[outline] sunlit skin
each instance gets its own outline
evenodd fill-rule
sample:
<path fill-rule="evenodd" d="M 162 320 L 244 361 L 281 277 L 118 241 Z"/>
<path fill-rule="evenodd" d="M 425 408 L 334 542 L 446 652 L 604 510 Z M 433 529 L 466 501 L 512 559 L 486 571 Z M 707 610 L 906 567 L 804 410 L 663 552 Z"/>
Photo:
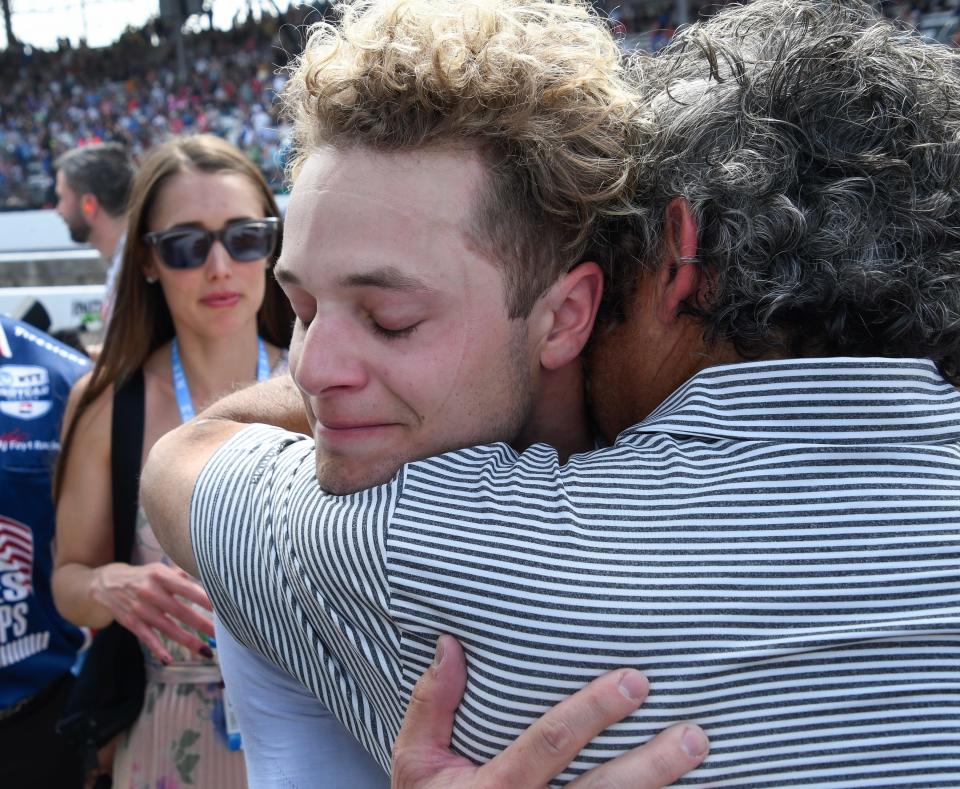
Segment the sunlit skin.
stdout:
<path fill-rule="evenodd" d="M 297 177 L 288 208 L 283 252 L 276 274 L 298 317 L 290 352 L 291 373 L 304 398 L 316 442 L 318 480 L 326 490 L 339 494 L 388 481 L 405 461 L 464 446 L 515 437 L 530 416 L 536 387 L 536 351 L 529 345 L 527 320 L 508 318 L 502 273 L 468 238 L 476 198 L 484 181 L 483 165 L 476 155 L 462 151 L 437 151 L 391 154 L 360 149 L 343 151 L 321 150 L 312 155 Z"/>
<path fill-rule="evenodd" d="M 742 361 L 735 349 L 723 341 L 706 342 L 701 323 L 686 313 L 684 304 L 702 300 L 710 278 L 693 261 L 697 251 L 698 229 L 689 207 L 683 199 L 677 198 L 668 205 L 665 216 L 663 247 L 657 267 L 641 275 L 623 321 L 615 326 L 597 328 L 587 353 L 589 398 L 595 422 L 605 440 L 612 443 L 620 432 L 642 421 L 671 394 L 699 371 L 713 365 Z"/>
<path fill-rule="evenodd" d="M 58 171 L 55 180 L 55 191 L 57 198 L 56 211 L 66 224 L 72 241 L 79 243 L 85 243 L 89 238 L 91 228 L 84 219 L 80 202 L 80 197 L 70 186 L 63 171 Z"/>
<path fill-rule="evenodd" d="M 206 338 L 230 336 L 254 319 L 264 297 L 266 260 L 247 262 L 234 261 L 220 242 L 215 241 L 202 267 L 174 271 L 161 263 L 157 252 L 154 248 L 143 273 L 158 280 L 172 314 L 176 315 L 178 335 L 183 343 L 185 334 Z M 209 230 L 218 230 L 231 220 L 245 218 L 260 218 L 264 216 L 263 201 L 255 186 L 244 176 L 237 173 L 205 173 L 185 171 L 172 177 L 160 191 L 148 219 L 149 231 L 163 231 L 182 225 L 199 226 Z"/>

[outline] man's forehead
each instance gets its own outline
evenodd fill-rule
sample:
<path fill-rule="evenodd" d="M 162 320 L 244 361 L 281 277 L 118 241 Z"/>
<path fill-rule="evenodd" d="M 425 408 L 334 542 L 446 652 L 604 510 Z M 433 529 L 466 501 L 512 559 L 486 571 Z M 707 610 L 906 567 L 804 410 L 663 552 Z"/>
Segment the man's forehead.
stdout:
<path fill-rule="evenodd" d="M 334 284 L 342 288 L 359 287 L 374 287 L 406 293 L 414 293 L 422 295 L 432 295 L 436 289 L 426 281 L 397 266 L 389 265 L 380 265 L 342 274 Z M 282 283 L 287 283 L 297 286 L 303 286 L 303 282 L 295 270 L 282 259 L 277 264 L 275 272 L 277 279 Z"/>
<path fill-rule="evenodd" d="M 298 174 L 287 209 L 283 250 L 277 271 L 287 282 L 302 281 L 318 266 L 331 269 L 338 281 L 352 276 L 351 284 L 360 284 L 364 276 L 382 280 L 392 286 L 400 283 L 399 273 L 415 272 L 416 279 L 426 281 L 423 272 L 429 269 L 441 280 L 446 269 L 457 269 L 456 262 L 480 256 L 473 242 L 474 214 L 485 176 L 479 158 L 465 151 L 417 151 L 384 153 L 365 149 L 323 150 L 309 157 Z"/>
<path fill-rule="evenodd" d="M 307 158 L 293 186 L 288 212 L 295 222 L 316 211 L 317 201 L 327 206 L 334 200 L 351 200 L 355 209 L 401 214 L 419 222 L 461 222 L 472 214 L 486 181 L 485 169 L 478 155 L 466 149 L 435 148 L 397 151 L 378 151 L 364 146 L 345 149 L 321 148 Z"/>

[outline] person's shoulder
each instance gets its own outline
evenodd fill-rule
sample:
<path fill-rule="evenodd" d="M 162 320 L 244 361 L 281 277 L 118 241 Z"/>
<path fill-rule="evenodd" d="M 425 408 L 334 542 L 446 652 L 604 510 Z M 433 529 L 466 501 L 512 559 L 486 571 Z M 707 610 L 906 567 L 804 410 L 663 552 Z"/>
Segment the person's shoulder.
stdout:
<path fill-rule="evenodd" d="M 90 403 L 86 405 L 75 428 L 77 435 L 84 437 L 84 440 L 102 441 L 108 443 L 111 430 L 113 399 L 113 385 L 107 385 Z M 64 425 L 71 425 L 80 404 L 84 399 L 92 379 L 92 372 L 84 372 L 74 383 L 69 392 L 64 418 Z"/>
<path fill-rule="evenodd" d="M 448 451 L 431 457 L 408 462 L 401 471 L 402 478 L 409 481 L 428 480 L 437 485 L 448 484 L 454 486 L 475 481 L 480 478 L 494 479 L 504 482 L 529 476 L 553 475 L 559 472 L 560 466 L 556 450 L 547 444 L 535 444 L 521 453 L 503 441 Z"/>
<path fill-rule="evenodd" d="M 225 479 L 258 482 L 269 469 L 285 474 L 304 473 L 306 469 L 313 474 L 313 466 L 304 462 L 313 457 L 313 444 L 309 437 L 274 426 L 262 424 L 247 425 L 223 438 L 206 463 L 202 479 L 213 475 L 219 480 L 214 484 L 220 484 Z M 221 420 L 206 420 L 200 419 L 193 433 L 197 441 L 204 442 L 206 431 L 217 431 L 220 425 L 226 424 Z"/>
<path fill-rule="evenodd" d="M 402 470 L 402 476 L 409 481 L 427 481 L 436 486 L 457 486 L 481 479 L 490 484 L 509 486 L 519 484 L 542 484 L 549 480 L 561 481 L 584 472 L 602 470 L 623 462 L 632 451 L 632 445 L 617 442 L 613 445 L 604 445 L 600 441 L 593 449 L 575 454 L 562 463 L 555 448 L 545 443 L 534 444 L 520 453 L 506 442 L 497 442 L 455 450 L 407 463 Z"/>

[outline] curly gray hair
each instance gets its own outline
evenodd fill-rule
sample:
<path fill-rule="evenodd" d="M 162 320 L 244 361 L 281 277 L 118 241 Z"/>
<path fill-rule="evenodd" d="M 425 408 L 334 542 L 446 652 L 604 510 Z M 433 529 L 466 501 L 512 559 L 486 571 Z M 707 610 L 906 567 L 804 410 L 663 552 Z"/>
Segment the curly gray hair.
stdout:
<path fill-rule="evenodd" d="M 658 260 L 665 207 L 677 195 L 687 199 L 700 228 L 697 261 L 708 273 L 709 293 L 686 310 L 703 322 L 706 339 L 727 341 L 745 358 L 768 354 L 920 356 L 933 359 L 953 382 L 960 380 L 960 75 L 957 54 L 883 22 L 860 0 L 755 0 L 680 31 L 671 44 L 654 57 L 640 58 L 635 65 L 644 103 L 638 173 L 637 258 L 648 268 Z M 629 277 L 614 285 L 613 304 L 624 303 L 633 285 Z"/>

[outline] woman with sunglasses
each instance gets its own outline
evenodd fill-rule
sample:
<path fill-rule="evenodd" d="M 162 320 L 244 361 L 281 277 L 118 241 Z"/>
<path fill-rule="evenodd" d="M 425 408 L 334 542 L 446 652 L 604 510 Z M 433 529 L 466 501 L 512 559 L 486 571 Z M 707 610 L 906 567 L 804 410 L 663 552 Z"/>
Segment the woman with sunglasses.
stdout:
<path fill-rule="evenodd" d="M 151 153 L 133 184 L 127 237 L 113 316 L 96 367 L 71 393 L 55 486 L 57 501 L 57 552 L 53 584 L 56 604 L 68 621 L 98 629 L 115 620 L 138 636 L 147 662 L 147 688 L 141 717 L 121 739 L 114 764 L 114 786 L 124 789 L 189 784 L 210 789 L 245 786 L 242 753 L 229 750 L 224 736 L 221 681 L 207 637 L 213 635 L 208 599 L 200 586 L 165 557 L 138 507 L 131 563 L 114 562 L 113 491 L 111 457 L 111 430 L 114 390 L 142 373 L 144 410 L 141 464 L 157 438 L 231 390 L 265 378 L 284 364 L 293 315 L 271 272 L 279 239 L 279 210 L 261 174 L 239 150 L 215 136 L 174 139 Z"/>

